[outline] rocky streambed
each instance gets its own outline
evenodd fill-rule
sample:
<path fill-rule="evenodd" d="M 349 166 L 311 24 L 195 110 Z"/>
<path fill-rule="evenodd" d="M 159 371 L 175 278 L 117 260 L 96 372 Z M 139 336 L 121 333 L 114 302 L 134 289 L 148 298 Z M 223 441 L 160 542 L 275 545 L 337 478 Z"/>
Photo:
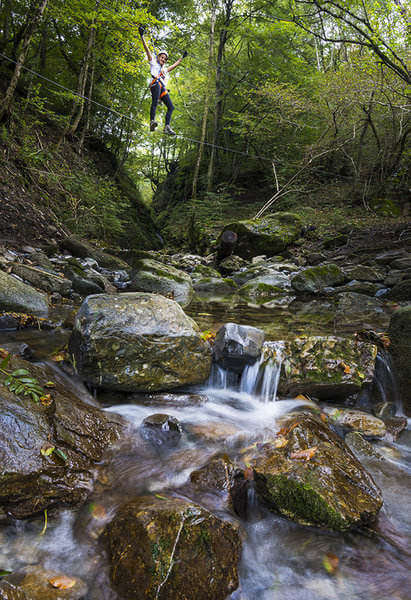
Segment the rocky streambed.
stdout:
<path fill-rule="evenodd" d="M 59 248 L 3 250 L 0 262 L 0 520 L 0 598 L 8 600 L 88 599 L 275 599 L 406 598 L 409 591 L 407 542 L 411 531 L 408 514 L 410 466 L 409 405 L 409 336 L 411 315 L 406 291 L 410 265 L 403 249 L 378 254 L 365 261 L 339 266 L 337 261 L 274 256 L 253 256 L 252 248 L 265 249 L 264 240 L 255 243 L 256 234 L 268 235 L 265 223 L 247 234 L 247 222 L 237 228 L 239 256 L 168 255 L 161 253 L 113 256 L 72 237 Z M 296 221 L 290 216 L 280 219 L 269 253 L 283 251 L 277 238 L 284 225 L 292 225 L 286 246 L 296 237 Z"/>

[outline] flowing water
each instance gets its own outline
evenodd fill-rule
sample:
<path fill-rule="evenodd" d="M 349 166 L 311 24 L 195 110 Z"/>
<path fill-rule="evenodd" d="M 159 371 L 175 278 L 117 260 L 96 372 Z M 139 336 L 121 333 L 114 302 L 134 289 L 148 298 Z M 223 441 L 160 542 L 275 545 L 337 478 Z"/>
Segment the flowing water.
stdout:
<path fill-rule="evenodd" d="M 89 503 L 79 511 L 66 511 L 57 515 L 50 514 L 47 530 L 41 535 L 44 523 L 40 519 L 29 522 L 17 522 L 1 530 L 0 569 L 14 570 L 27 565 L 36 565 L 83 578 L 89 586 L 88 600 L 100 600 L 117 598 L 108 586 L 107 563 L 97 541 L 98 536 L 119 505 L 134 496 L 147 492 L 157 493 L 184 487 L 191 471 L 204 465 L 215 452 L 223 451 L 234 459 L 241 456 L 241 449 L 259 440 L 269 439 L 283 415 L 304 405 L 304 401 L 292 400 L 274 401 L 281 359 L 281 344 L 269 344 L 265 357 L 254 366 L 247 369 L 239 380 L 222 370 L 216 370 L 205 388 L 197 391 L 191 404 L 189 395 L 181 406 L 169 402 L 152 407 L 139 404 L 114 405 L 106 410 L 121 414 L 130 424 L 130 434 L 127 443 L 113 453 L 102 467 L 95 492 Z M 410 444 L 411 432 L 403 432 L 399 443 L 386 444 L 379 442 L 380 459 L 370 458 L 364 462 L 383 491 L 384 505 L 379 522 L 380 534 L 371 536 L 359 533 L 341 534 L 300 526 L 262 510 L 251 487 L 249 494 L 250 520 L 241 523 L 244 533 L 242 558 L 240 565 L 241 587 L 231 595 L 232 600 L 381 600 L 386 599 L 405 600 L 410 598 L 409 572 L 410 558 L 405 549 L 411 534 L 411 526 L 409 521 L 411 458 Z M 170 414 L 178 419 L 184 431 L 180 444 L 174 451 L 160 452 L 140 437 L 139 428 L 144 418 L 156 412 Z M 211 491 L 197 500 L 223 517 L 226 510 L 219 497 Z M 324 565 L 329 556 L 337 558 L 338 567 L 330 574 Z"/>

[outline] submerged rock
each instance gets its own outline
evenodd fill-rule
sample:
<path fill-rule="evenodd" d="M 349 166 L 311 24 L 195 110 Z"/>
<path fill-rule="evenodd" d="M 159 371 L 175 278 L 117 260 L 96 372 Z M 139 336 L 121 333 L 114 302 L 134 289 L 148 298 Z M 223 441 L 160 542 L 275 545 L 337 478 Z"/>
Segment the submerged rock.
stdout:
<path fill-rule="evenodd" d="M 62 381 L 56 381 L 53 371 L 47 366 L 34 365 L 13 357 L 9 369 L 27 369 L 43 388 L 47 382 L 53 381 L 53 388 L 44 390 L 45 400 L 37 403 L 28 396 L 14 394 L 0 382 L 0 507 L 15 518 L 24 518 L 41 512 L 45 509 L 60 504 L 74 505 L 83 502 L 92 490 L 96 461 L 100 461 L 105 450 L 117 440 L 122 428 L 117 417 L 86 404 L 74 395 L 72 389 L 66 389 Z"/>
<path fill-rule="evenodd" d="M 211 351 L 208 343 L 202 339 L 198 327 L 193 320 L 188 317 L 177 303 L 160 295 L 141 293 L 125 293 L 120 295 L 102 295 L 90 296 L 85 300 L 77 314 L 69 347 L 75 365 L 80 375 L 93 386 L 106 389 L 135 392 L 167 391 L 180 386 L 204 382 L 211 372 Z"/>
<path fill-rule="evenodd" d="M 156 261 L 149 259 L 140 259 L 135 265 L 135 270 L 132 275 L 131 282 L 129 286 L 129 291 L 146 292 L 155 292 L 167 297 L 170 297 L 184 307 L 188 305 L 191 301 L 193 296 L 193 289 L 191 277 L 183 271 Z"/>
<path fill-rule="evenodd" d="M 48 305 L 47 296 L 16 278 L 11 275 L 7 274 L 0 270 L 0 311 L 12 311 L 30 313 L 40 316 L 46 317 L 48 314 Z"/>
<path fill-rule="evenodd" d="M 237 239 L 234 249 L 234 253 L 239 256 L 246 259 L 261 255 L 272 256 L 283 251 L 286 247 L 299 237 L 302 224 L 300 217 L 292 213 L 283 213 L 279 212 L 260 219 L 239 221 L 227 225 L 222 234 L 224 236 L 224 231 L 229 230 L 237 234 Z"/>
<path fill-rule="evenodd" d="M 200 600 L 223 600 L 238 587 L 237 567 L 240 556 L 241 544 L 237 529 L 232 523 L 222 521 L 199 506 L 178 498 L 168 497 L 146 497 L 139 498 L 121 507 L 114 519 L 108 526 L 105 533 L 111 565 L 111 577 L 114 588 L 126 600 L 154 600 L 160 598 L 171 600 L 193 599 Z"/>
<path fill-rule="evenodd" d="M 44 569 L 39 565 L 35 565 L 27 568 L 20 572 L 7 576 L 6 581 L 17 588 L 20 592 L 24 594 L 21 598 L 25 598 L 28 600 L 82 600 L 87 594 L 88 589 L 86 584 L 79 578 L 69 576 L 60 572 Z M 19 599 L 20 596 L 9 596 L 9 600 Z M 59 589 L 59 582 L 68 587 Z M 2 598 L 0 590 L 0 599 Z"/>
<path fill-rule="evenodd" d="M 213 347 L 214 360 L 222 367 L 241 373 L 244 367 L 248 364 L 253 364 L 260 355 L 265 335 L 263 331 L 257 328 L 249 326 L 245 326 L 232 323 L 227 323 L 221 327 L 217 333 Z"/>
<path fill-rule="evenodd" d="M 279 438 L 265 444 L 254 452 L 254 457 L 248 459 L 253 469 L 257 493 L 261 500 L 271 509 L 301 524 L 318 526 L 338 530 L 345 530 L 365 525 L 374 520 L 383 503 L 381 493 L 371 477 L 340 438 L 329 429 L 319 418 L 307 414 L 291 417 L 284 427 Z"/>
<path fill-rule="evenodd" d="M 156 413 L 145 418 L 142 423 L 140 430 L 142 437 L 157 447 L 162 448 L 171 448 L 177 446 L 181 438 L 182 432 L 181 426 L 177 419 L 169 415 L 165 414 Z"/>

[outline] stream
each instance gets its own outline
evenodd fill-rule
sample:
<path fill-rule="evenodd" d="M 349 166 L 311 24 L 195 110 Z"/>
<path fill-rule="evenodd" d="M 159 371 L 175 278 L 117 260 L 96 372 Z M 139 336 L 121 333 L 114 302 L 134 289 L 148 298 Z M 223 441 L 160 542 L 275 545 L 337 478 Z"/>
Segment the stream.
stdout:
<path fill-rule="evenodd" d="M 225 452 L 231 459 L 241 461 L 242 449 L 258 441 L 267 440 L 285 413 L 310 405 L 309 401 L 292 399 L 267 401 L 276 395 L 281 357 L 281 345 L 272 342 L 278 356 L 261 371 L 258 364 L 245 370 L 239 384 L 223 369 L 215 368 L 207 384 L 179 395 L 170 393 L 162 403 L 110 404 L 110 397 L 104 396 L 105 410 L 122 415 L 129 424 L 129 435 L 126 442 L 111 452 L 100 469 L 94 492 L 86 505 L 79 510 L 50 511 L 46 525 L 43 517 L 28 521 L 16 521 L 0 528 L 0 569 L 14 571 L 29 564 L 82 578 L 88 585 L 87 600 L 109 600 L 118 598 L 109 585 L 107 560 L 97 538 L 120 504 L 144 492 L 159 494 L 171 489 L 184 496 L 190 472 L 204 465 L 216 452 Z M 240 587 L 229 597 L 233 600 L 389 600 L 408 600 L 410 596 L 410 555 L 406 548 L 411 536 L 409 509 L 411 501 L 411 432 L 408 426 L 396 442 L 381 441 L 374 444 L 379 456 L 361 457 L 361 461 L 381 488 L 384 502 L 375 532 L 342 534 L 299 525 L 261 509 L 251 491 L 249 499 L 250 519 L 241 523 L 243 547 L 240 569 Z M 231 320 L 261 327 L 266 330 L 267 338 L 276 339 L 290 324 L 276 319 L 274 314 L 255 309 L 244 314 L 227 315 L 227 308 L 213 310 L 209 308 L 189 307 L 203 328 L 215 329 L 219 323 Z M 154 413 L 166 413 L 177 418 L 183 429 L 181 441 L 175 449 L 161 452 L 143 439 L 138 431 L 143 419 Z M 38 359 L 44 359 L 51 346 L 60 347 L 67 333 L 63 330 L 58 333 L 30 332 L 13 332 L 2 336 L 2 346 L 14 349 L 24 342 L 29 344 Z M 232 519 L 220 495 L 211 491 L 193 499 L 221 517 Z M 335 332 L 335 326 L 323 321 L 309 332 Z M 303 319 L 296 319 L 294 333 L 304 326 Z M 336 569 L 326 569 L 330 558 L 337 561 Z"/>

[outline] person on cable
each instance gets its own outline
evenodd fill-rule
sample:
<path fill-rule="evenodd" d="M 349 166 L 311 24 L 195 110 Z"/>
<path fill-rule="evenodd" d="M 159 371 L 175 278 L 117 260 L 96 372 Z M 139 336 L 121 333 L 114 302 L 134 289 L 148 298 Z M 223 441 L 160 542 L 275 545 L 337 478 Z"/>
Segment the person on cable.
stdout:
<path fill-rule="evenodd" d="M 187 51 L 184 52 L 182 57 L 178 59 L 175 63 L 168 67 L 164 66 L 168 59 L 168 53 L 164 50 L 160 50 L 155 58 L 150 51 L 144 38 L 145 28 L 140 25 L 139 31 L 144 49 L 146 53 L 150 66 L 150 71 L 153 79 L 150 84 L 150 88 L 152 97 L 152 102 L 150 112 L 150 131 L 154 131 L 158 125 L 156 118 L 156 111 L 160 99 L 166 105 L 167 109 L 164 132 L 170 135 L 176 135 L 176 132 L 170 127 L 171 118 L 174 107 L 166 87 L 169 77 L 169 73 L 178 66 L 187 55 Z"/>

